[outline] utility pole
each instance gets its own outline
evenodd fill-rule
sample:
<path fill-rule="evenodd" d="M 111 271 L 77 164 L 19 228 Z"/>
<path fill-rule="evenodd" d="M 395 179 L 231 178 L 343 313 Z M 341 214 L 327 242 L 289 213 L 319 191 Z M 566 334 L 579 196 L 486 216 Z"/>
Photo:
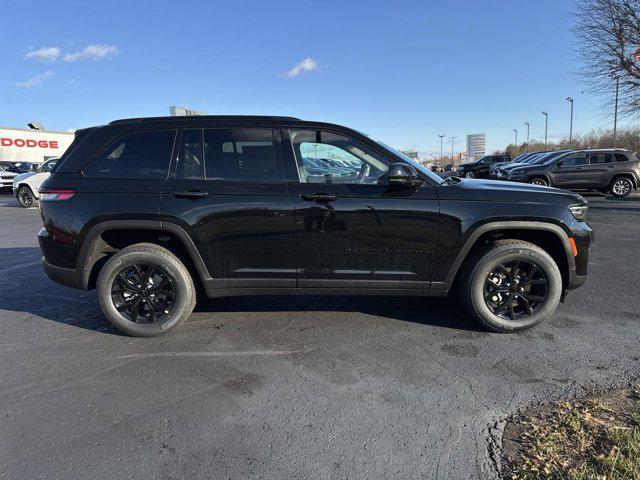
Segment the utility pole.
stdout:
<path fill-rule="evenodd" d="M 451 161 L 453 164 L 454 148 L 454 142 L 457 137 L 451 137 Z"/>
<path fill-rule="evenodd" d="M 571 148 L 572 142 L 572 134 L 573 114 L 573 107 L 574 101 L 572 97 L 567 97 L 566 101 L 567 100 L 570 104 L 571 105 L 570 116 L 570 127 L 569 144 L 569 148 Z"/>
<path fill-rule="evenodd" d="M 515 142 L 514 144 L 517 150 L 518 145 L 518 141 L 517 140 L 518 136 L 518 132 L 517 129 L 513 129 L 513 130 L 515 133 Z"/>
<path fill-rule="evenodd" d="M 443 138 L 446 136 L 443 134 L 439 135 L 438 135 L 440 139 L 441 145 L 441 152 L 440 161 L 442 164 L 443 160 Z"/>
<path fill-rule="evenodd" d="M 617 123 L 618 110 L 618 106 L 619 84 L 619 75 L 614 78 L 616 79 L 615 98 L 614 120 L 613 137 L 613 148 L 617 147 L 616 146 Z"/>
<path fill-rule="evenodd" d="M 525 124 L 527 127 L 527 146 L 529 146 L 530 136 L 530 126 L 529 122 L 524 122 L 524 126 Z"/>
<path fill-rule="evenodd" d="M 545 148 L 546 150 L 547 145 L 547 141 L 548 123 L 548 113 L 545 111 L 543 111 L 542 114 L 545 115 L 545 138 L 544 142 Z"/>

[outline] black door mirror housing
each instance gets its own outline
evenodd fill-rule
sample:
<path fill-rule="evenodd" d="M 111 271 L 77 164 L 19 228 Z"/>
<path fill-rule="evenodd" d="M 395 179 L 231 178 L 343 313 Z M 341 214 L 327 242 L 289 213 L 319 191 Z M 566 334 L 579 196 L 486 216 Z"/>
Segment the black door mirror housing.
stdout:
<path fill-rule="evenodd" d="M 419 178 L 417 171 L 412 166 L 401 162 L 390 164 L 388 175 L 390 185 L 404 187 L 415 187 L 420 185 L 424 182 Z"/>

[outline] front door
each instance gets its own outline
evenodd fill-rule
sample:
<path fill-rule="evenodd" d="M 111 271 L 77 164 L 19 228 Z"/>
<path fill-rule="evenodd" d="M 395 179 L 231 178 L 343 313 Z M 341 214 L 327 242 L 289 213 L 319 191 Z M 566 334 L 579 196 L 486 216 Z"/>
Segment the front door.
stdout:
<path fill-rule="evenodd" d="M 434 188 L 428 184 L 415 188 L 389 187 L 386 174 L 392 159 L 373 146 L 338 133 L 308 129 L 283 130 L 292 192 L 295 206 L 298 253 L 298 283 L 300 288 L 323 288 L 340 290 L 375 289 L 428 289 L 433 268 L 437 236 L 438 203 Z"/>
<path fill-rule="evenodd" d="M 580 186 L 585 184 L 587 158 L 585 153 L 576 153 L 564 157 L 558 162 L 554 166 L 549 173 L 552 175 L 553 185 L 562 188 L 580 188 Z"/>
<path fill-rule="evenodd" d="M 226 289 L 271 287 L 296 288 L 295 230 L 293 204 L 285 173 L 279 130 L 268 128 L 195 128 L 182 130 L 175 150 L 170 177 L 164 184 L 160 209 L 163 221 L 176 223 L 189 234 L 202 258 L 211 277 L 206 286 L 211 295 Z"/>

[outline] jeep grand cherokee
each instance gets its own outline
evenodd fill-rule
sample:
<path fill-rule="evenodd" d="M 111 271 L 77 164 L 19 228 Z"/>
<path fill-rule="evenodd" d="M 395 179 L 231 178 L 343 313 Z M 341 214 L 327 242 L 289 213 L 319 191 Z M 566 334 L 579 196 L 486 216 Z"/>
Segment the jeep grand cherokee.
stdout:
<path fill-rule="evenodd" d="M 443 296 L 456 287 L 469 314 L 493 331 L 526 330 L 551 315 L 566 292 L 585 283 L 592 231 L 585 221 L 587 202 L 578 194 L 541 186 L 452 177 L 443 179 L 393 149 L 361 133 L 345 127 L 287 117 L 203 116 L 130 119 L 77 131 L 75 140 L 39 191 L 44 225 L 39 234 L 45 272 L 54 280 L 77 289 L 96 289 L 104 315 L 118 328 L 134 336 L 158 335 L 182 323 L 194 309 L 197 288 L 210 297 L 265 294 L 305 294 Z"/>

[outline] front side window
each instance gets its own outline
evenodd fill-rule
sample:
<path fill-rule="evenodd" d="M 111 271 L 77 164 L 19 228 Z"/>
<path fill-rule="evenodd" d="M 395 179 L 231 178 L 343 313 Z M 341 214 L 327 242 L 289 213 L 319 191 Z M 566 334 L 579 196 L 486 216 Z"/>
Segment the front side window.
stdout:
<path fill-rule="evenodd" d="M 213 180 L 264 182 L 273 182 L 277 179 L 274 136 L 273 129 L 210 129 L 204 130 L 204 150 L 206 179 Z"/>
<path fill-rule="evenodd" d="M 166 178 L 175 136 L 175 130 L 144 132 L 132 133 L 121 137 L 104 150 L 84 171 L 85 176 L 95 178 L 124 178 L 157 179 Z"/>
<path fill-rule="evenodd" d="M 585 165 L 587 162 L 586 155 L 582 154 L 578 154 L 580 155 L 572 155 L 562 160 L 563 167 L 564 166 L 574 166 Z"/>
<path fill-rule="evenodd" d="M 332 133 L 312 130 L 291 130 L 289 133 L 297 164 L 300 183 L 358 184 L 377 184 L 381 182 L 382 178 L 388 171 L 388 164 L 381 156 L 358 141 L 348 137 Z"/>

